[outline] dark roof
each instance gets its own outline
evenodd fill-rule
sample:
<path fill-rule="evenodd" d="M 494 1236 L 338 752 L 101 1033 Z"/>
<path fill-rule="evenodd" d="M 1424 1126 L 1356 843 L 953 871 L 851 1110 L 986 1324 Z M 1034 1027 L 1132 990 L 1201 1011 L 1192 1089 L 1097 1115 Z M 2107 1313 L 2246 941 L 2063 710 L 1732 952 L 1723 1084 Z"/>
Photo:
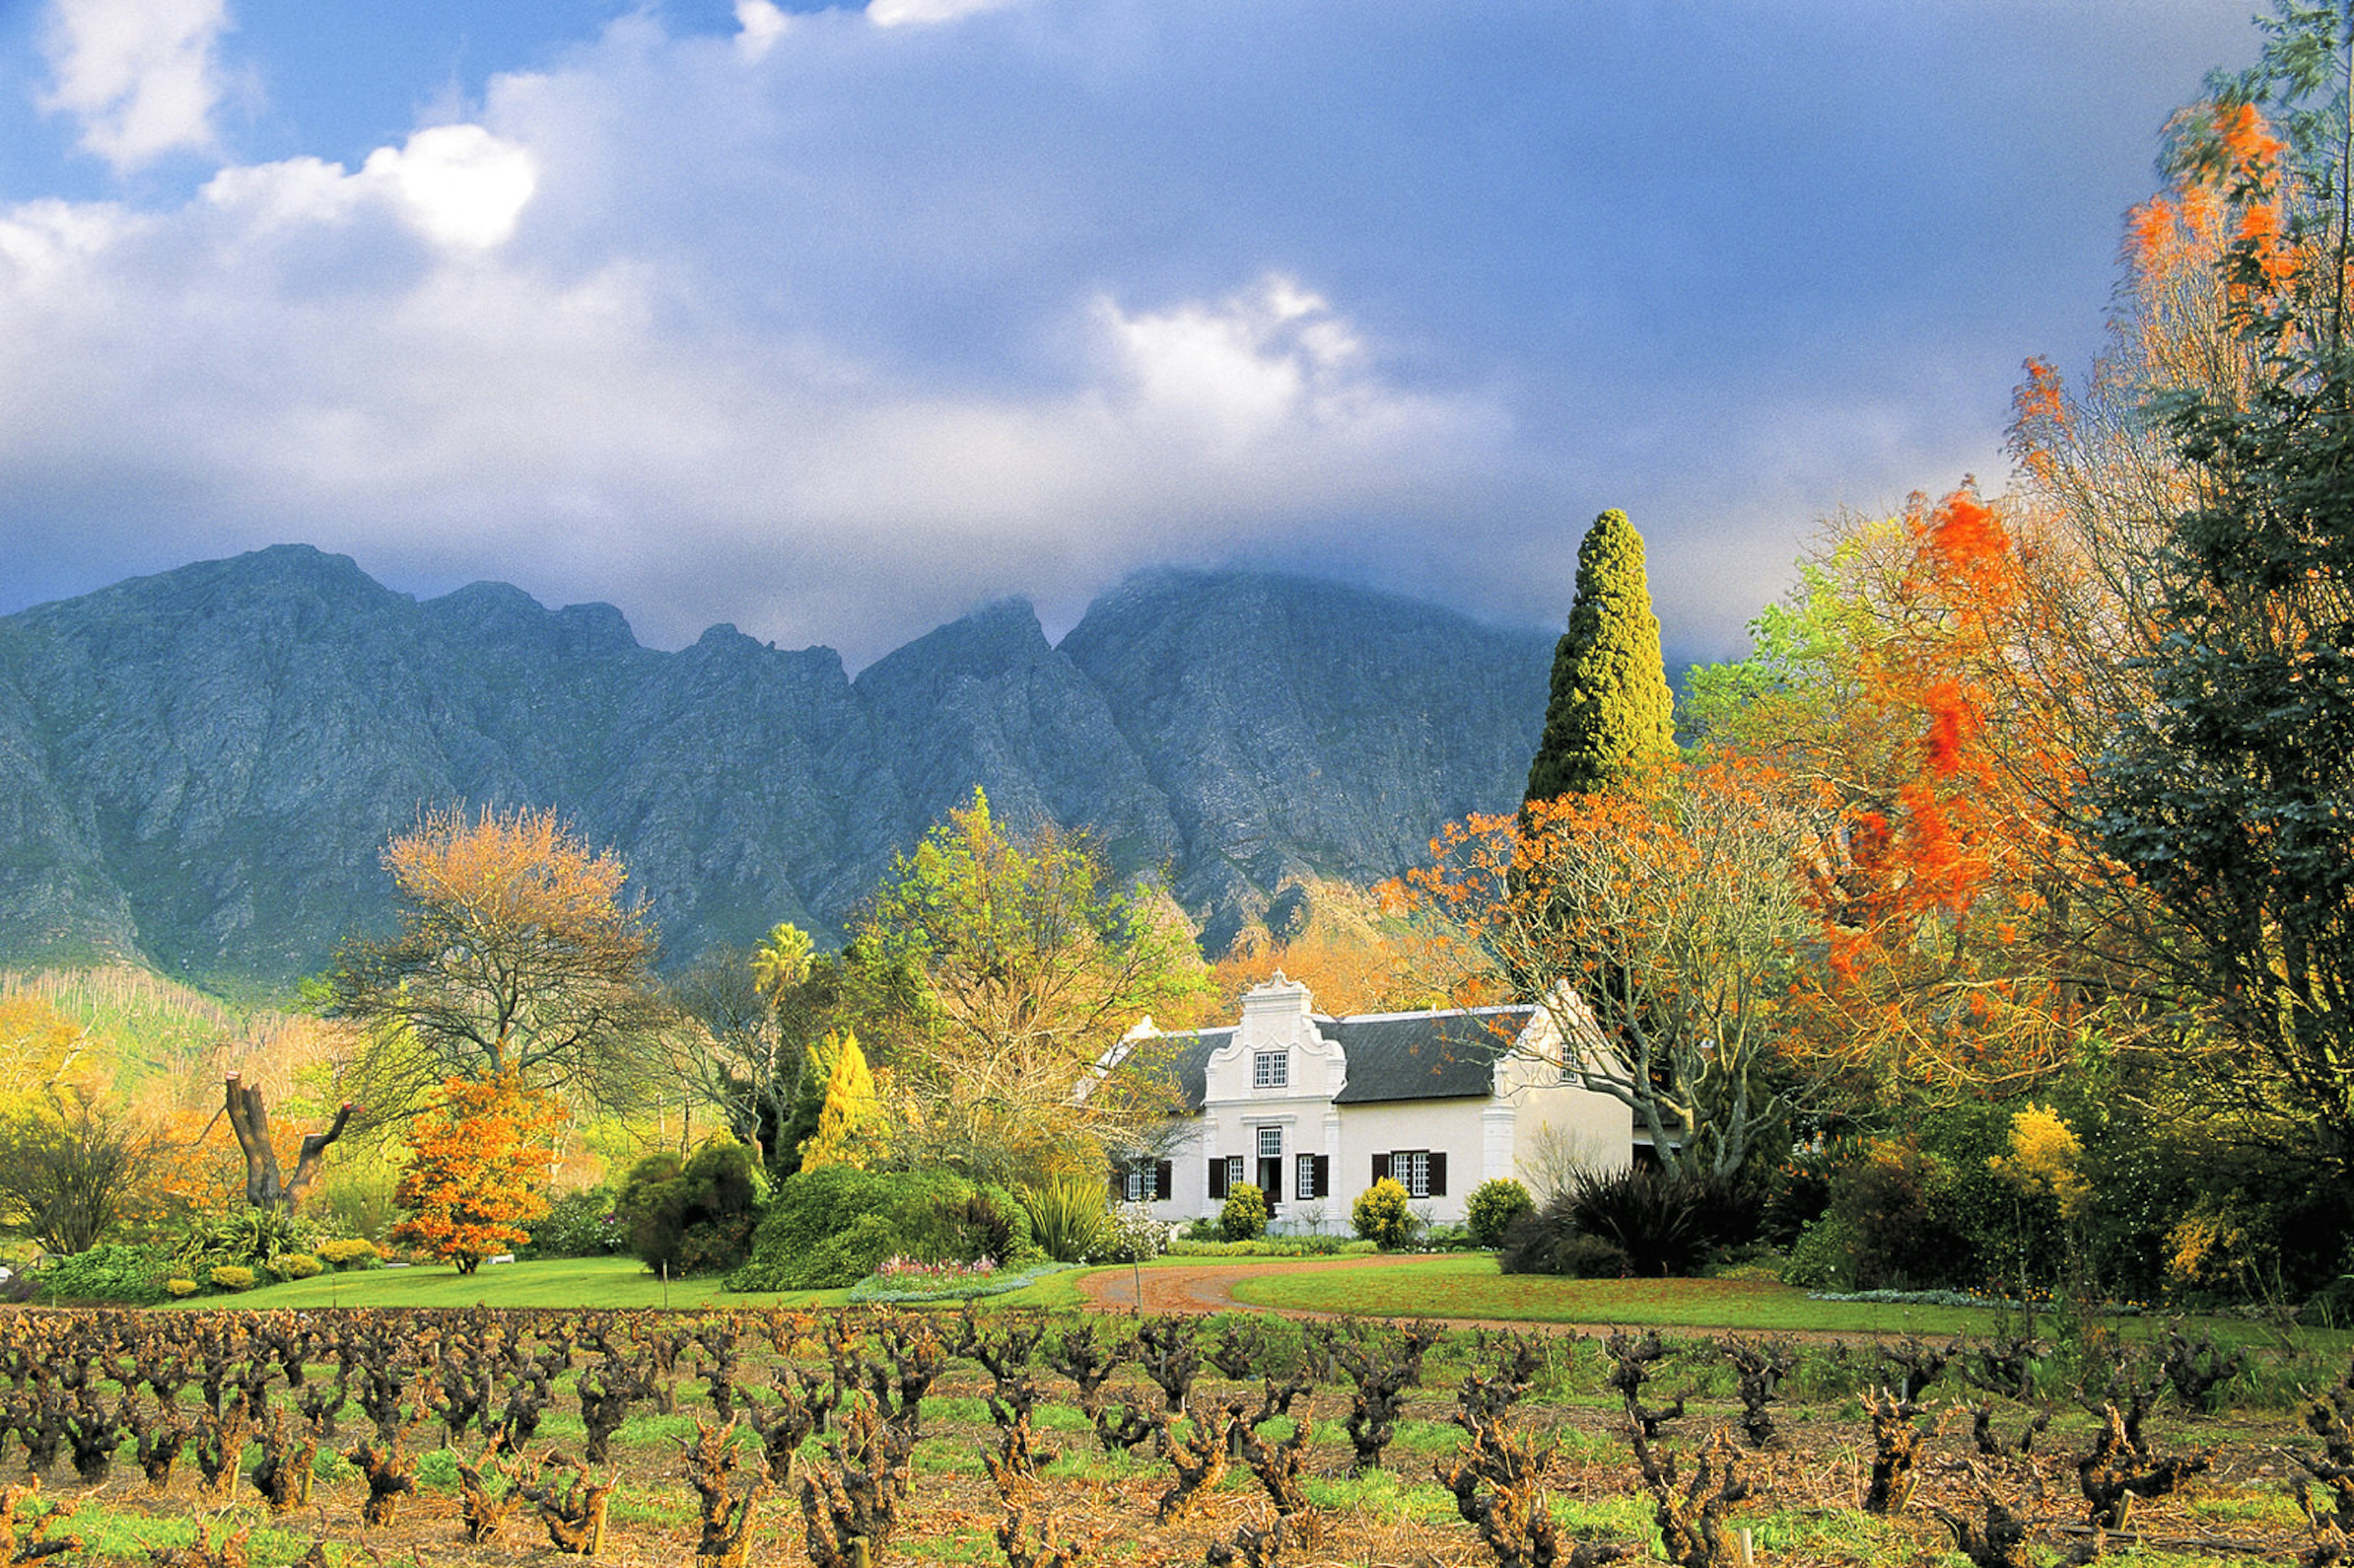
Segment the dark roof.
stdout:
<path fill-rule="evenodd" d="M 1209 1057 L 1233 1037 L 1234 1027 L 1220 1030 L 1172 1033 L 1140 1042 L 1138 1053 L 1145 1064 L 1174 1078 L 1186 1113 L 1200 1111 L 1206 1094 L 1206 1066 Z"/>
<path fill-rule="evenodd" d="M 1494 1066 L 1534 1012 L 1530 1006 L 1463 1012 L 1343 1018 L 1319 1023 L 1320 1031 L 1336 1041 L 1347 1054 L 1347 1081 L 1333 1101 L 1335 1105 L 1458 1097 L 1486 1097 L 1492 1090 Z"/>
<path fill-rule="evenodd" d="M 1339 1044 L 1347 1056 L 1347 1079 L 1334 1104 L 1359 1104 L 1459 1097 L 1485 1097 L 1491 1092 L 1494 1067 L 1534 1012 L 1534 1007 L 1518 1006 L 1475 1011 L 1315 1019 L 1319 1032 Z M 1139 1054 L 1142 1062 L 1174 1077 L 1186 1113 L 1200 1110 L 1206 1094 L 1206 1065 L 1211 1055 L 1229 1043 L 1236 1030 L 1229 1028 L 1168 1033 L 1144 1042 Z"/>

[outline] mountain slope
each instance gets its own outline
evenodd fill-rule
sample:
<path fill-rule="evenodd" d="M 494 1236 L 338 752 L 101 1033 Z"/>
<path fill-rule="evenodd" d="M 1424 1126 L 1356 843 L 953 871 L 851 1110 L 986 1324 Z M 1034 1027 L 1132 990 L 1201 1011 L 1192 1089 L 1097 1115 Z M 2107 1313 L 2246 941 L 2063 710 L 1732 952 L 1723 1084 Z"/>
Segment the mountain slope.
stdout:
<path fill-rule="evenodd" d="M 378 586 L 346 558 L 285 546 L 159 575 L 0 619 L 0 959 L 134 957 L 177 972 L 281 979 L 319 967 L 343 932 L 386 922 L 385 838 L 445 801 L 552 804 L 622 855 L 679 955 L 791 918 L 831 938 L 901 850 L 979 785 L 1011 822 L 1054 820 L 1097 833 L 1124 872 L 1165 867 L 1214 949 L 1299 879 L 1368 880 L 1401 870 L 1447 817 L 1513 805 L 1542 716 L 1550 637 L 1490 628 L 1426 606 L 1306 580 L 1243 573 L 1151 573 L 1107 594 L 1056 648 L 1022 601 L 994 604 L 910 643 L 851 679 L 831 650 L 779 651 L 722 626 L 677 653 L 642 649 L 610 606 L 545 609 L 514 588 L 485 583 L 422 603 Z"/>

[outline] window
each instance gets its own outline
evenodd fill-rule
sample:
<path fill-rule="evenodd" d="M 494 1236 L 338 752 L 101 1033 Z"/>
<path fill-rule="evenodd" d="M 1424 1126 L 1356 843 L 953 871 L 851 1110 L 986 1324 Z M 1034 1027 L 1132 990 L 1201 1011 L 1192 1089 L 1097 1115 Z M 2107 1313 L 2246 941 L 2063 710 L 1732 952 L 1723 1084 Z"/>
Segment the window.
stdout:
<path fill-rule="evenodd" d="M 1145 1201 L 1150 1193 L 1150 1169 L 1146 1162 L 1139 1161 L 1129 1164 L 1125 1173 L 1124 1198 L 1126 1202 L 1134 1202 Z"/>
<path fill-rule="evenodd" d="M 1329 1157 L 1305 1153 L 1297 1156 L 1295 1180 L 1296 1196 L 1302 1201 L 1330 1196 Z"/>
<path fill-rule="evenodd" d="M 1245 1168 L 1244 1157 L 1237 1155 L 1225 1158 L 1225 1189 L 1229 1193 L 1235 1187 L 1245 1184 L 1247 1179 Z"/>
<path fill-rule="evenodd" d="M 1285 1051 L 1255 1053 L 1253 1064 L 1253 1087 L 1257 1088 L 1288 1087 L 1288 1053 Z"/>
<path fill-rule="evenodd" d="M 1263 1160 L 1279 1160 L 1282 1153 L 1282 1132 L 1280 1128 L 1260 1128 L 1257 1134 L 1258 1157 Z"/>
<path fill-rule="evenodd" d="M 1400 1150 L 1373 1157 L 1376 1181 L 1384 1174 L 1399 1182 L 1412 1198 L 1446 1196 L 1447 1155 L 1442 1151 Z"/>

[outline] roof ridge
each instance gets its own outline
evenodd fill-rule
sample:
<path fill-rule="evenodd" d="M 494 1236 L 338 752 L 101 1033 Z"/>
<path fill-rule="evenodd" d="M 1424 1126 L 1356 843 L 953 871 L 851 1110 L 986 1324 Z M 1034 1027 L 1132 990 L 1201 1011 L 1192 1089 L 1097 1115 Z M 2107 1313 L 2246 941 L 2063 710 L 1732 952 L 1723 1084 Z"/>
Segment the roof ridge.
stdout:
<path fill-rule="evenodd" d="M 1514 1012 L 1533 1012 L 1539 1010 L 1536 1003 L 1511 1003 L 1464 1009 L 1420 1010 L 1342 1015 L 1323 1020 L 1339 1023 L 1394 1021 L 1405 1019 L 1432 1019 L 1483 1016 Z"/>

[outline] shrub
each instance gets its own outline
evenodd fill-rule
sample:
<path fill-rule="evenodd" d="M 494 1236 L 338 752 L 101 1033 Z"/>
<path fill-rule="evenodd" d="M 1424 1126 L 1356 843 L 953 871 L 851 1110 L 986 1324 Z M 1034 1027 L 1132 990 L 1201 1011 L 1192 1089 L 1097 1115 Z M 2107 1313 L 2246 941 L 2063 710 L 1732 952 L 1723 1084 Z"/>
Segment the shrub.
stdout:
<path fill-rule="evenodd" d="M 174 1298 L 184 1298 L 196 1293 L 200 1287 L 195 1280 L 178 1277 L 164 1280 L 164 1289 Z"/>
<path fill-rule="evenodd" d="M 1481 1247 L 1494 1248 L 1500 1245 L 1507 1228 L 1516 1217 L 1534 1211 L 1535 1203 L 1527 1188 L 1520 1181 L 1500 1177 L 1484 1182 L 1472 1192 L 1467 1206 L 1466 1225 L 1473 1241 Z"/>
<path fill-rule="evenodd" d="M 1267 1206 L 1263 1191 L 1254 1183 L 1243 1182 L 1231 1187 L 1219 1216 L 1218 1229 L 1221 1239 L 1227 1241 L 1245 1241 L 1257 1239 L 1265 1234 L 1269 1220 Z"/>
<path fill-rule="evenodd" d="M 1625 1278 L 1634 1272 L 1632 1261 L 1617 1243 L 1569 1228 L 1565 1218 L 1566 1194 L 1558 1194 L 1542 1210 L 1521 1213 L 1508 1225 L 1498 1252 L 1499 1271 L 1508 1274 L 1543 1274 L 1583 1278 Z"/>
<path fill-rule="evenodd" d="M 542 1257 L 590 1257 L 618 1255 L 628 1247 L 628 1236 L 618 1212 L 616 1193 L 610 1188 L 601 1185 L 567 1194 L 552 1202 L 547 1214 L 533 1227 L 530 1254 Z"/>
<path fill-rule="evenodd" d="M 1047 1257 L 1058 1262 L 1076 1263 L 1102 1255 L 1109 1249 L 1107 1189 L 1102 1181 L 1073 1173 L 1063 1173 L 1040 1185 L 1023 1189 L 1019 1195 L 1034 1237 Z"/>
<path fill-rule="evenodd" d="M 1172 1249 L 1171 1226 L 1153 1217 L 1149 1202 L 1120 1204 L 1106 1217 L 1100 1252 L 1092 1261 L 1131 1263 L 1150 1260 Z"/>
<path fill-rule="evenodd" d="M 253 1287 L 257 1277 L 255 1271 L 250 1267 L 239 1265 L 220 1265 L 209 1270 L 209 1281 L 215 1287 L 227 1291 L 242 1291 Z"/>
<path fill-rule="evenodd" d="M 766 1182 L 752 1150 L 729 1139 L 708 1143 L 683 1163 L 667 1154 L 639 1160 L 626 1179 L 615 1210 L 627 1232 L 631 1251 L 651 1268 L 663 1268 L 679 1275 L 734 1268 L 748 1255 Z"/>
<path fill-rule="evenodd" d="M 170 1270 L 169 1258 L 155 1250 L 127 1245 L 107 1245 L 52 1260 L 42 1267 L 36 1281 L 41 1293 L 53 1299 L 148 1304 L 164 1298 L 164 1280 Z"/>
<path fill-rule="evenodd" d="M 1830 1213 L 1850 1230 L 1851 1282 L 1857 1289 L 1972 1282 L 1978 1273 L 1967 1237 L 1952 1223 L 1950 1204 L 1940 1202 L 1953 1184 L 1948 1164 L 1909 1141 L 1877 1141 L 1834 1179 Z"/>
<path fill-rule="evenodd" d="M 1024 1263 L 1039 1255 L 1020 1202 L 1002 1189 L 978 1186 L 949 1171 L 932 1171 L 879 1173 L 832 1164 L 801 1171 L 780 1182 L 759 1224 L 749 1259 L 727 1277 L 731 1290 L 828 1289 L 851 1285 L 871 1273 L 884 1258 L 896 1255 L 928 1263 L 973 1261 L 986 1255 L 1003 1265 Z"/>
<path fill-rule="evenodd" d="M 373 1267 L 381 1262 L 382 1255 L 376 1243 L 364 1238 L 351 1237 L 328 1240 L 320 1244 L 314 1250 L 315 1255 L 331 1267 L 346 1271 Z"/>
<path fill-rule="evenodd" d="M 300 1250 L 305 1238 L 301 1224 L 290 1214 L 276 1209 L 249 1207 L 233 1211 L 215 1222 L 211 1231 L 220 1261 L 235 1264 L 259 1265 L 284 1253 Z"/>
<path fill-rule="evenodd" d="M 1564 1230 L 1614 1244 L 1625 1255 L 1630 1273 L 1645 1277 L 1688 1277 L 1697 1273 L 1728 1224 L 1724 1210 L 1732 1204 L 1722 1184 L 1682 1177 L 1656 1166 L 1632 1165 L 1608 1172 L 1581 1171 L 1556 1202 Z"/>
<path fill-rule="evenodd" d="M 277 1210 L 245 1207 L 217 1215 L 198 1215 L 185 1223 L 168 1243 L 174 1260 L 189 1273 L 199 1274 L 211 1266 L 225 1264 L 263 1266 L 275 1256 L 302 1250 L 306 1240 L 305 1227 L 292 1217 Z"/>
<path fill-rule="evenodd" d="M 326 1267 L 317 1256 L 305 1253 L 289 1253 L 271 1259 L 267 1266 L 282 1279 L 296 1280 L 313 1277 L 323 1272 Z"/>
<path fill-rule="evenodd" d="M 1372 1243 L 1362 1239 L 1350 1240 L 1335 1235 L 1287 1235 L 1233 1242 L 1177 1240 L 1168 1249 L 1171 1255 L 1208 1257 L 1229 1256 L 1332 1256 L 1366 1255 L 1375 1250 Z"/>
<path fill-rule="evenodd" d="M 1619 1278 L 1631 1277 L 1635 1271 L 1633 1261 L 1621 1246 L 1603 1237 L 1585 1234 L 1574 1234 L 1563 1239 L 1554 1251 L 1555 1272 L 1565 1277 L 1582 1278 Z"/>
<path fill-rule="evenodd" d="M 1828 1213 L 1802 1229 L 1793 1245 L 1780 1276 L 1785 1283 L 1813 1290 L 1846 1290 L 1853 1286 L 1854 1234 L 1844 1220 Z"/>
<path fill-rule="evenodd" d="M 1501 1241 L 1499 1267 L 1509 1273 L 1549 1273 L 1585 1277 L 1693 1276 L 1702 1268 L 1712 1251 L 1748 1243 L 1755 1234 L 1763 1202 L 1762 1191 L 1753 1184 L 1710 1177 L 1689 1177 L 1652 1165 L 1632 1165 L 1609 1171 L 1581 1170 L 1539 1210 L 1521 1213 L 1507 1224 Z"/>
<path fill-rule="evenodd" d="M 1385 1251 L 1404 1246 L 1412 1237 L 1414 1225 L 1409 1195 L 1404 1186 L 1394 1179 L 1385 1177 L 1376 1181 L 1355 1199 L 1352 1206 L 1352 1224 L 1358 1236 L 1372 1241 Z"/>

